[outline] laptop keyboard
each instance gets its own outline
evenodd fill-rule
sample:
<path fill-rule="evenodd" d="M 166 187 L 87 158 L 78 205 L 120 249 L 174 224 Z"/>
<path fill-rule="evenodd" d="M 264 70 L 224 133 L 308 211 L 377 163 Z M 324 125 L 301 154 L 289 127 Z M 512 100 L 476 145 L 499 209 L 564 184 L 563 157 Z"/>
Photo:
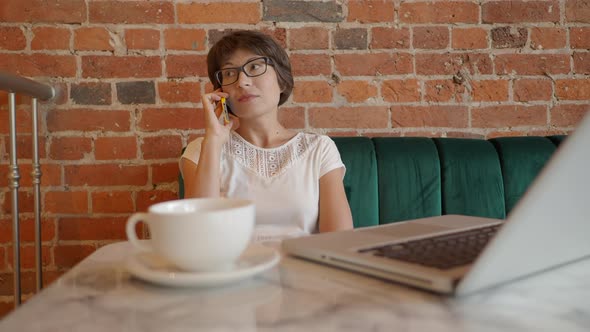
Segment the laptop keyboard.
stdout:
<path fill-rule="evenodd" d="M 422 239 L 359 250 L 362 253 L 366 253 L 374 255 L 436 268 L 444 270 L 472 263 L 487 244 L 490 239 L 495 235 L 501 224 L 491 226 L 448 234 Z"/>

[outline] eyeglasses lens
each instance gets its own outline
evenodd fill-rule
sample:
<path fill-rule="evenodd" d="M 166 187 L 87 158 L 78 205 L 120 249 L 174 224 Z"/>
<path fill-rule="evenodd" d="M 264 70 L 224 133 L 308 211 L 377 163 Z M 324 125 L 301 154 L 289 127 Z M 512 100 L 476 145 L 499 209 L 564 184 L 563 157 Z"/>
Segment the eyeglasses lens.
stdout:
<path fill-rule="evenodd" d="M 263 57 L 250 60 L 242 66 L 237 68 L 228 68 L 219 70 L 216 74 L 218 80 L 221 85 L 227 85 L 235 83 L 238 79 L 240 72 L 244 72 L 248 77 L 256 77 L 262 75 L 266 72 L 267 68 L 268 62 L 267 58 Z"/>

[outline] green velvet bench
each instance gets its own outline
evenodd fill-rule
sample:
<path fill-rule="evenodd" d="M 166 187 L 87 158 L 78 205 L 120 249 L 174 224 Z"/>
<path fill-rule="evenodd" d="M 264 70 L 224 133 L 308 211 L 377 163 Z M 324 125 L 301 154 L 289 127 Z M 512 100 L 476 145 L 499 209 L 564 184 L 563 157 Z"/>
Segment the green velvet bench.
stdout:
<path fill-rule="evenodd" d="M 355 227 L 362 227 L 446 214 L 459 214 L 504 219 L 566 136 L 550 136 L 546 137 L 506 137 L 487 140 L 460 138 L 388 137 L 334 137 L 335 141 L 347 170 L 344 180 L 345 191 L 351 208 Z M 179 175 L 179 197 L 184 197 L 183 182 Z"/>
<path fill-rule="evenodd" d="M 355 227 L 362 227 L 446 214 L 459 214 L 504 219 L 566 136 L 544 137 L 506 137 L 487 140 L 459 138 L 385 137 L 368 138 L 364 137 L 333 137 L 347 168 L 344 183 L 347 196 L 352 211 Z"/>

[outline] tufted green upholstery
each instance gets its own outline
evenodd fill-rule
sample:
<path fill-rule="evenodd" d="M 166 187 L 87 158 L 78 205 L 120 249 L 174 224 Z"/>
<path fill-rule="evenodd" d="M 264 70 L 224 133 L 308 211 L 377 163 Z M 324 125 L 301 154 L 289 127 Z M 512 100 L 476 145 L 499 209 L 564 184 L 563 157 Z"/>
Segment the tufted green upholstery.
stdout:
<path fill-rule="evenodd" d="M 500 162 L 503 172 L 503 180 L 505 191 L 505 199 L 506 211 L 509 212 L 516 204 L 519 199 L 523 194 L 555 150 L 557 148 L 550 139 L 542 137 L 510 137 L 506 138 L 499 138 L 491 140 L 498 152 Z"/>
<path fill-rule="evenodd" d="M 185 193 L 184 186 L 184 181 L 182 176 L 179 171 L 178 179 L 179 185 L 179 190 L 178 194 L 179 198 L 184 198 L 184 191 Z M 186 147 L 182 149 L 180 156 L 183 154 L 186 148 Z"/>
<path fill-rule="evenodd" d="M 407 220 L 427 216 L 441 215 L 441 188 L 440 163 L 436 147 L 433 141 L 427 138 L 373 138 L 378 163 L 379 191 L 379 220 L 383 223 L 402 220 Z"/>
<path fill-rule="evenodd" d="M 361 227 L 379 224 L 379 215 L 377 162 L 375 156 L 375 152 L 372 141 L 368 138 L 364 137 L 337 137 L 332 140 L 334 140 L 339 150 L 343 162 L 346 166 L 346 173 L 344 179 L 344 188 L 350 205 L 355 227 Z"/>
<path fill-rule="evenodd" d="M 550 136 L 546 137 L 508 137 L 485 140 L 461 138 L 441 138 L 381 137 L 377 138 L 357 137 L 339 137 L 333 138 L 347 168 L 344 180 L 344 186 L 351 209 L 355 227 L 362 227 L 444 214 L 457 214 L 501 218 L 505 218 L 521 197 L 553 153 L 566 136 Z M 179 197 L 184 197 L 183 180 L 179 175 Z"/>
<path fill-rule="evenodd" d="M 511 137 L 488 140 L 481 140 L 461 138 L 434 138 L 388 137 L 372 138 L 377 164 L 379 215 L 378 223 L 374 221 L 373 205 L 369 206 L 362 202 L 363 195 L 348 196 L 356 226 L 375 225 L 445 214 L 458 214 L 500 218 L 505 218 L 517 202 L 548 159 L 565 136 L 553 136 L 549 137 Z M 347 192 L 363 192 L 364 179 L 371 177 L 372 168 L 349 167 L 347 156 L 343 161 L 349 168 L 345 177 L 345 185 Z M 367 137 L 335 138 L 336 144 L 342 155 L 350 153 L 351 141 L 357 140 L 366 142 Z M 362 148 L 371 149 L 365 142 Z M 372 155 L 366 150 L 363 155 Z M 361 163 L 356 159 L 356 165 Z"/>
<path fill-rule="evenodd" d="M 504 192 L 501 169 L 497 154 L 492 144 L 485 140 L 449 138 L 443 139 L 434 139 L 437 147 L 441 164 L 442 208 L 442 214 L 453 214 L 474 215 L 493 218 L 505 218 Z"/>
<path fill-rule="evenodd" d="M 552 136 L 548 136 L 547 138 L 551 140 L 553 144 L 554 144 L 558 147 L 567 137 L 567 135 L 554 135 Z"/>

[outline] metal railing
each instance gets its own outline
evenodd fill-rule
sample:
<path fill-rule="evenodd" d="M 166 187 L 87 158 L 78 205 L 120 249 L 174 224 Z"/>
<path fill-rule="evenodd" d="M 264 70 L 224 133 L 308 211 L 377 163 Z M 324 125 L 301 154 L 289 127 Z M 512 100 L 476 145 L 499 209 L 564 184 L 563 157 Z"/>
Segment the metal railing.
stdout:
<path fill-rule="evenodd" d="M 0 72 L 0 91 L 8 91 L 9 119 L 9 143 L 10 147 L 9 156 L 10 161 L 8 178 L 12 196 L 13 245 L 14 255 L 13 263 L 14 277 L 14 305 L 16 309 L 21 303 L 20 266 L 19 210 L 18 199 L 18 193 L 20 176 L 17 157 L 16 130 L 16 94 L 23 94 L 32 97 L 31 107 L 32 117 L 32 182 L 34 191 L 35 239 L 36 273 L 36 287 L 37 293 L 42 287 L 41 215 L 40 182 L 42 174 L 39 161 L 38 134 L 38 100 L 49 100 L 55 96 L 55 91 L 53 87 L 16 75 Z"/>

